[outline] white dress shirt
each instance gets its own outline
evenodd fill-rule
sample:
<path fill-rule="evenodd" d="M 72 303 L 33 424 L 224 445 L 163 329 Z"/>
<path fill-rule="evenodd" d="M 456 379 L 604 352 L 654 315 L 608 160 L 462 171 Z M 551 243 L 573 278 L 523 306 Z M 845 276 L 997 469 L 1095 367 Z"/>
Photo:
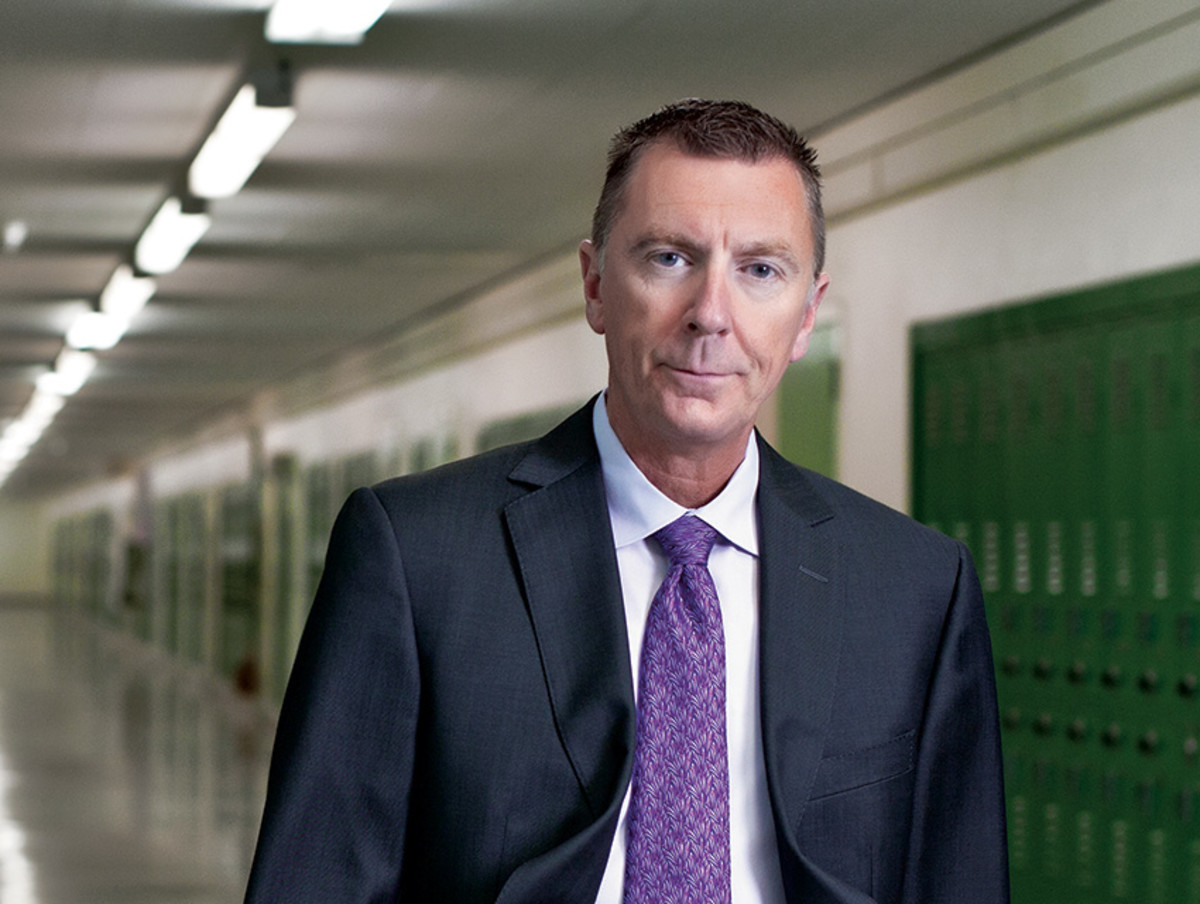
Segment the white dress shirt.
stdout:
<path fill-rule="evenodd" d="M 755 506 L 759 469 L 757 448 L 753 434 L 748 441 L 745 457 L 718 497 L 698 509 L 687 510 L 664 495 L 641 473 L 611 429 L 603 394 L 594 406 L 593 425 L 599 451 L 622 588 L 635 694 L 637 689 L 642 638 L 650 604 L 668 569 L 666 556 L 651 535 L 690 510 L 720 533 L 708 562 L 720 602 L 725 637 L 727 734 L 730 781 L 731 888 L 733 904 L 781 904 L 785 901 L 767 790 L 761 740 L 758 669 L 759 568 L 757 523 Z M 629 794 L 627 789 L 614 841 L 597 899 L 597 904 L 622 904 Z"/>

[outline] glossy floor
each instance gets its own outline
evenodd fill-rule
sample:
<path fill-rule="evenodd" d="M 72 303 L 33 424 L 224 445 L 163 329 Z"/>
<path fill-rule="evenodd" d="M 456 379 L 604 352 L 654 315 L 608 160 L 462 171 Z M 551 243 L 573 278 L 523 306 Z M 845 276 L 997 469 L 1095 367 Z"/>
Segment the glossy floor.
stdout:
<path fill-rule="evenodd" d="M 232 904 L 241 900 L 261 810 L 273 726 L 259 709 L 119 637 L 98 630 L 85 621 L 42 607 L 0 603 L 0 904 Z"/>

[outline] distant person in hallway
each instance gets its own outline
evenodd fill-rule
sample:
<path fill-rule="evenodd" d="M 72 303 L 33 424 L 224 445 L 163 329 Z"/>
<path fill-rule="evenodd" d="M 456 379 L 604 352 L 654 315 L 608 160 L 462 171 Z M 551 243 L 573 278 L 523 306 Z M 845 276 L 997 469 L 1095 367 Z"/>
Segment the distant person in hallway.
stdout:
<path fill-rule="evenodd" d="M 338 904 L 357 902 L 505 902 L 811 904 L 1001 904 L 1008 900 L 1003 791 L 992 661 L 979 585 L 966 548 L 847 488 L 782 460 L 753 427 L 788 364 L 804 355 L 826 287 L 819 175 L 813 151 L 787 125 L 743 103 L 691 100 L 668 106 L 616 135 L 590 238 L 579 249 L 587 321 L 606 342 L 608 388 L 543 438 L 354 492 L 333 529 L 325 569 L 284 701 L 247 902 Z"/>

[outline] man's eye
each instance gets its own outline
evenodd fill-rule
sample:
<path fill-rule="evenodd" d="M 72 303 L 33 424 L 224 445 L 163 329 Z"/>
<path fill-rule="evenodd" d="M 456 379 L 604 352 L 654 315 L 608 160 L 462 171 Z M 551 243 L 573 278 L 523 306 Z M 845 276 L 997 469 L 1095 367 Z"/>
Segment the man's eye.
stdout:
<path fill-rule="evenodd" d="M 747 269 L 750 275 L 758 279 L 768 279 L 779 274 L 776 268 L 769 264 L 763 263 L 752 263 Z"/>
<path fill-rule="evenodd" d="M 682 255 L 677 252 L 669 251 L 662 251 L 654 254 L 651 258 L 652 262 L 664 267 L 674 267 L 678 266 L 684 262 Z"/>

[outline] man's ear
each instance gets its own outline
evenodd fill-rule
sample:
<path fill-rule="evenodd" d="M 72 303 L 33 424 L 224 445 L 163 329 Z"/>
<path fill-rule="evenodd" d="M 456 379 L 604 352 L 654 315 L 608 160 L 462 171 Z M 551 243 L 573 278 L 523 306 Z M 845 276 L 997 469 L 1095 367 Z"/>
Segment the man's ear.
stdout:
<path fill-rule="evenodd" d="M 583 240 L 579 247 L 579 257 L 581 267 L 586 320 L 595 333 L 601 334 L 605 333 L 602 302 L 600 296 L 601 271 L 599 251 L 590 240 Z"/>
<path fill-rule="evenodd" d="M 830 282 L 829 274 L 822 272 L 816 277 L 807 302 L 800 329 L 797 335 L 791 351 L 790 361 L 794 362 L 800 359 L 806 353 L 811 335 L 815 326 L 817 311 Z"/>

